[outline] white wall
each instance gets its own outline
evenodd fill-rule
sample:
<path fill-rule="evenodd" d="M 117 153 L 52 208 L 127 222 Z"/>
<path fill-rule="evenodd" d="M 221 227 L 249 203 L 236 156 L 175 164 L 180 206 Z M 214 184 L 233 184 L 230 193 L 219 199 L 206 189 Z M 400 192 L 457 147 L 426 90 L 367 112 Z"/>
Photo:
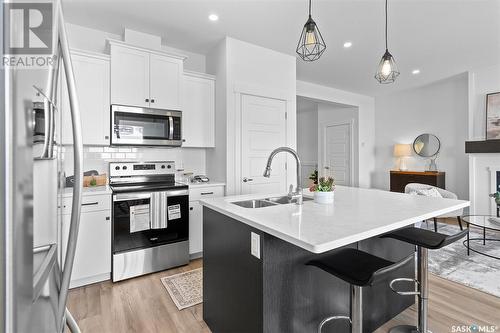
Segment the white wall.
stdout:
<path fill-rule="evenodd" d="M 123 40 L 122 35 L 113 34 L 107 32 L 69 23 L 66 24 L 70 48 L 71 48 L 101 53 L 109 54 L 109 48 L 107 44 L 107 38 Z M 184 69 L 194 71 L 205 72 L 205 61 L 206 63 L 205 55 L 190 52 L 170 47 L 166 45 L 162 45 L 162 51 L 187 57 L 184 63 Z"/>
<path fill-rule="evenodd" d="M 318 139 L 317 135 L 318 127 L 318 107 L 315 103 L 311 108 L 301 109 L 297 106 L 297 150 L 302 162 L 302 184 L 306 187 L 309 183 L 309 176 L 316 168 L 318 164 Z"/>
<path fill-rule="evenodd" d="M 207 166 L 208 170 L 225 169 L 226 177 L 226 194 L 240 193 L 241 181 L 240 169 L 241 151 L 238 141 L 240 136 L 240 99 L 240 94 L 249 94 L 276 98 L 285 100 L 288 114 L 286 139 L 289 147 L 296 148 L 296 99 L 295 92 L 296 72 L 295 57 L 231 38 L 227 37 L 207 56 L 207 69 L 209 73 L 217 75 L 217 81 L 221 80 L 219 73 L 225 76 L 222 80 L 223 84 L 217 83 L 217 90 L 222 89 L 216 96 L 216 132 L 216 148 L 208 150 Z M 290 162 L 287 172 L 287 183 L 294 183 L 295 164 Z M 226 128 L 221 128 L 224 122 Z"/>
<path fill-rule="evenodd" d="M 372 178 L 375 168 L 374 148 L 375 136 L 375 101 L 373 97 L 354 93 L 303 81 L 297 80 L 297 96 L 315 99 L 319 101 L 330 102 L 348 105 L 358 108 L 358 130 L 359 134 L 358 151 L 358 186 L 367 188 L 372 186 Z"/>
<path fill-rule="evenodd" d="M 468 82 L 467 75 L 463 74 L 415 89 L 382 96 L 376 98 L 376 115 L 375 119 L 376 137 L 375 145 L 376 169 L 374 180 L 374 188 L 389 189 L 389 170 L 397 167 L 396 160 L 393 156 L 393 146 L 397 143 L 411 143 L 420 133 L 434 133 L 441 141 L 441 151 L 437 161 L 439 170 L 446 172 L 446 188 L 454 192 L 462 199 L 468 199 L 468 160 L 464 149 L 468 128 Z M 406 159 L 410 170 L 425 170 L 426 161 L 417 156 Z"/>
<path fill-rule="evenodd" d="M 352 131 L 351 136 L 353 141 L 352 144 L 353 148 L 352 155 L 353 159 L 352 163 L 353 173 L 352 186 L 358 186 L 359 182 L 359 156 L 358 152 L 359 146 L 359 130 L 358 126 L 359 122 L 359 113 L 357 107 L 350 107 L 334 105 L 323 103 L 318 103 L 318 122 L 317 130 L 318 152 L 319 172 L 321 176 L 324 171 L 325 162 L 324 159 L 324 149 L 325 127 L 334 124 L 352 123 Z"/>

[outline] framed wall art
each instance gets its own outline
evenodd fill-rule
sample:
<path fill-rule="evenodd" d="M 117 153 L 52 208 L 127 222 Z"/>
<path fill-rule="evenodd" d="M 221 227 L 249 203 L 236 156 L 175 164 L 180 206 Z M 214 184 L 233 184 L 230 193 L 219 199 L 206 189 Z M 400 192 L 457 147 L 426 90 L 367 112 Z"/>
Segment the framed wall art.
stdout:
<path fill-rule="evenodd" d="M 491 93 L 486 95 L 486 140 L 496 139 L 500 139 L 500 91 L 495 93 Z"/>

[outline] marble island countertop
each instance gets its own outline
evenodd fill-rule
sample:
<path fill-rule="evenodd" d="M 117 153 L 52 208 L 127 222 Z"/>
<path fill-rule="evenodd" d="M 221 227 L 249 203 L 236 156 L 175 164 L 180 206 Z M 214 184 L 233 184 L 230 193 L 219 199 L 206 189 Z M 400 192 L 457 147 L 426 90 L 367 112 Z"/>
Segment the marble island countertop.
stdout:
<path fill-rule="evenodd" d="M 221 197 L 199 200 L 202 205 L 283 240 L 314 253 L 323 253 L 349 244 L 380 235 L 384 233 L 469 206 L 469 201 L 434 198 L 379 190 L 337 186 L 335 192 L 335 203 L 330 205 L 319 204 L 312 201 L 304 201 L 303 205 L 287 204 L 258 208 L 243 208 L 231 202 L 280 196 L 285 194 L 257 194 Z M 304 196 L 309 198 L 314 195 L 305 189 Z"/>

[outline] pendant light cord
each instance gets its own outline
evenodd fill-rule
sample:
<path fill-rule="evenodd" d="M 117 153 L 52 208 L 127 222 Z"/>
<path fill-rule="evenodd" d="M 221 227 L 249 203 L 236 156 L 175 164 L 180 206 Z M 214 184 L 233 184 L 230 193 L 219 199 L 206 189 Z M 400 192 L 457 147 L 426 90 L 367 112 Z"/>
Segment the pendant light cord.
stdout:
<path fill-rule="evenodd" d="M 385 37 L 386 51 L 388 48 L 388 0 L 385 0 Z"/>
<path fill-rule="evenodd" d="M 309 17 L 311 17 L 311 0 L 309 0 Z"/>

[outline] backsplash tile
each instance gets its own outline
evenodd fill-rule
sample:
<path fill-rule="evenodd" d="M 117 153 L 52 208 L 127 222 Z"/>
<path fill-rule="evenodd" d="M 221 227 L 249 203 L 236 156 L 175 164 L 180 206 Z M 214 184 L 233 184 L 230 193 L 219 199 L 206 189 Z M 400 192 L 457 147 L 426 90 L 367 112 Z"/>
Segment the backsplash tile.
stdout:
<path fill-rule="evenodd" d="M 135 147 L 131 148 L 123 147 L 104 147 L 84 146 L 84 170 L 96 170 L 100 173 L 109 173 L 108 166 L 110 162 L 131 161 L 174 161 L 177 169 L 182 168 L 195 174 L 206 174 L 206 153 L 205 149 L 199 148 L 179 148 Z M 63 147 L 64 165 L 66 176 L 73 175 L 73 148 L 68 146 Z"/>

